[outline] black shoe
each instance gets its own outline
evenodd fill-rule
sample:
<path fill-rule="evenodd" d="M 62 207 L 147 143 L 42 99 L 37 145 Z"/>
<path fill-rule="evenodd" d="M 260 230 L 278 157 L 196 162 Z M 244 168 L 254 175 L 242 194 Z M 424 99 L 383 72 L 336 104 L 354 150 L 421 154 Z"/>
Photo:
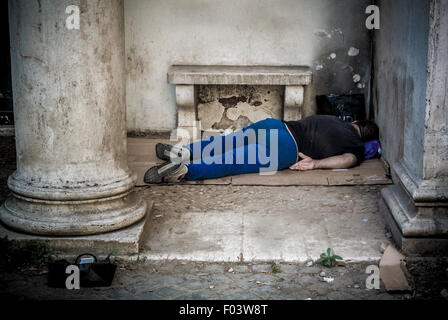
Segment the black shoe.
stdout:
<path fill-rule="evenodd" d="M 178 182 L 185 176 L 188 171 L 188 169 L 186 165 L 182 163 L 174 163 L 169 161 L 160 165 L 150 168 L 145 174 L 144 178 L 144 182 L 148 184 L 158 184 L 164 182 L 169 183 L 173 183 Z"/>
<path fill-rule="evenodd" d="M 186 162 L 190 160 L 190 151 L 186 148 L 174 146 L 167 144 L 162 143 L 158 143 L 156 146 L 156 154 L 158 158 L 162 160 L 169 161 L 175 159 L 182 159 L 183 162 Z"/>

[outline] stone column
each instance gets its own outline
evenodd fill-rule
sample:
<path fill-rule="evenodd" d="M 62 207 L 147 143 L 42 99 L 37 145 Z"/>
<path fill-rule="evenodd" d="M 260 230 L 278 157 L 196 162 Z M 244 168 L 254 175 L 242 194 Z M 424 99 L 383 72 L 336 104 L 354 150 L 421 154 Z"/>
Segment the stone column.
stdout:
<path fill-rule="evenodd" d="M 137 222 L 146 215 L 147 204 L 132 192 L 137 177 L 128 169 L 125 118 L 125 65 L 124 42 L 124 13 L 122 0 L 42 0 L 38 1 L 20 0 L 9 0 L 15 122 L 16 126 L 17 170 L 9 177 L 8 184 L 13 194 L 0 209 L 1 221 L 14 230 L 37 235 L 69 236 L 98 234 L 123 228 Z M 66 26 L 66 20 L 70 15 L 65 12 L 68 5 L 78 6 L 80 16 L 80 28 L 69 30 Z"/>
<path fill-rule="evenodd" d="M 428 47 L 426 105 L 423 112 L 417 111 L 407 115 L 405 129 L 405 143 L 402 160 L 392 166 L 400 184 L 382 190 L 382 198 L 380 206 L 392 231 L 395 240 L 405 253 L 448 253 L 448 102 L 446 93 L 448 92 L 448 2 L 439 0 L 432 0 L 429 19 L 430 23 Z"/>

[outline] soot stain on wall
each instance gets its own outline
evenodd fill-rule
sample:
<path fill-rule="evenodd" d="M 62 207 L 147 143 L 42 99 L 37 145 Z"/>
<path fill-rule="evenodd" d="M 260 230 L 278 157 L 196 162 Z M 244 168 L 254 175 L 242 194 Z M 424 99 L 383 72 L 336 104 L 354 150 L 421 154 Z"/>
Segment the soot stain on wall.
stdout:
<path fill-rule="evenodd" d="M 283 108 L 284 90 L 283 86 L 257 86 L 241 85 L 237 86 L 233 85 L 215 85 L 205 86 L 199 86 L 198 103 L 198 120 L 201 120 L 202 130 L 212 130 L 223 131 L 227 129 L 236 130 L 240 129 L 255 122 L 271 117 L 281 119 L 283 115 L 282 112 Z"/>

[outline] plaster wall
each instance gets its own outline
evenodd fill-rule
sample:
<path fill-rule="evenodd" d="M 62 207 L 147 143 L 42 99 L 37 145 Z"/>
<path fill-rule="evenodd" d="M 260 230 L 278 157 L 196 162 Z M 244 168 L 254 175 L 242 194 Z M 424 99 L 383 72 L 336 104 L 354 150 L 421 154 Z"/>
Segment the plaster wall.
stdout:
<path fill-rule="evenodd" d="M 169 131 L 177 126 L 177 111 L 174 86 L 167 83 L 167 73 L 169 66 L 177 64 L 229 65 L 309 65 L 313 72 L 313 84 L 306 89 L 304 117 L 315 113 L 315 95 L 333 93 L 369 93 L 371 51 L 369 31 L 365 27 L 365 9 L 371 2 L 367 0 L 228 0 L 224 1 L 212 0 L 125 0 L 125 28 L 127 71 L 127 129 L 132 132 Z M 236 88 L 235 93 L 222 95 L 225 89 L 215 87 L 203 93 L 213 105 L 211 109 L 214 118 L 219 118 L 226 106 L 218 100 L 244 96 L 246 88 Z M 280 100 L 274 97 L 269 103 L 261 99 L 265 106 L 256 106 L 272 112 L 277 117 Z M 265 95 L 267 90 L 255 88 L 256 95 Z M 247 119 L 238 117 L 235 126 L 241 125 Z M 250 107 L 242 105 L 246 112 Z"/>

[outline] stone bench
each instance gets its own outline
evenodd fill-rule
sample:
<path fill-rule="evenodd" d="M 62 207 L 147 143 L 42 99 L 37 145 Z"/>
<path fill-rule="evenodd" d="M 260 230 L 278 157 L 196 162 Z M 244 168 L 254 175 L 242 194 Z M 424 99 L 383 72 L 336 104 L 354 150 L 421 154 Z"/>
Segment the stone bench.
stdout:
<path fill-rule="evenodd" d="M 178 128 L 184 129 L 191 133 L 197 120 L 197 85 L 278 85 L 285 86 L 283 120 L 296 120 L 301 119 L 304 96 L 304 86 L 310 85 L 312 78 L 312 73 L 310 68 L 302 66 L 223 66 L 177 65 L 170 68 L 168 74 L 168 83 L 176 85 L 176 101 L 178 108 Z"/>

